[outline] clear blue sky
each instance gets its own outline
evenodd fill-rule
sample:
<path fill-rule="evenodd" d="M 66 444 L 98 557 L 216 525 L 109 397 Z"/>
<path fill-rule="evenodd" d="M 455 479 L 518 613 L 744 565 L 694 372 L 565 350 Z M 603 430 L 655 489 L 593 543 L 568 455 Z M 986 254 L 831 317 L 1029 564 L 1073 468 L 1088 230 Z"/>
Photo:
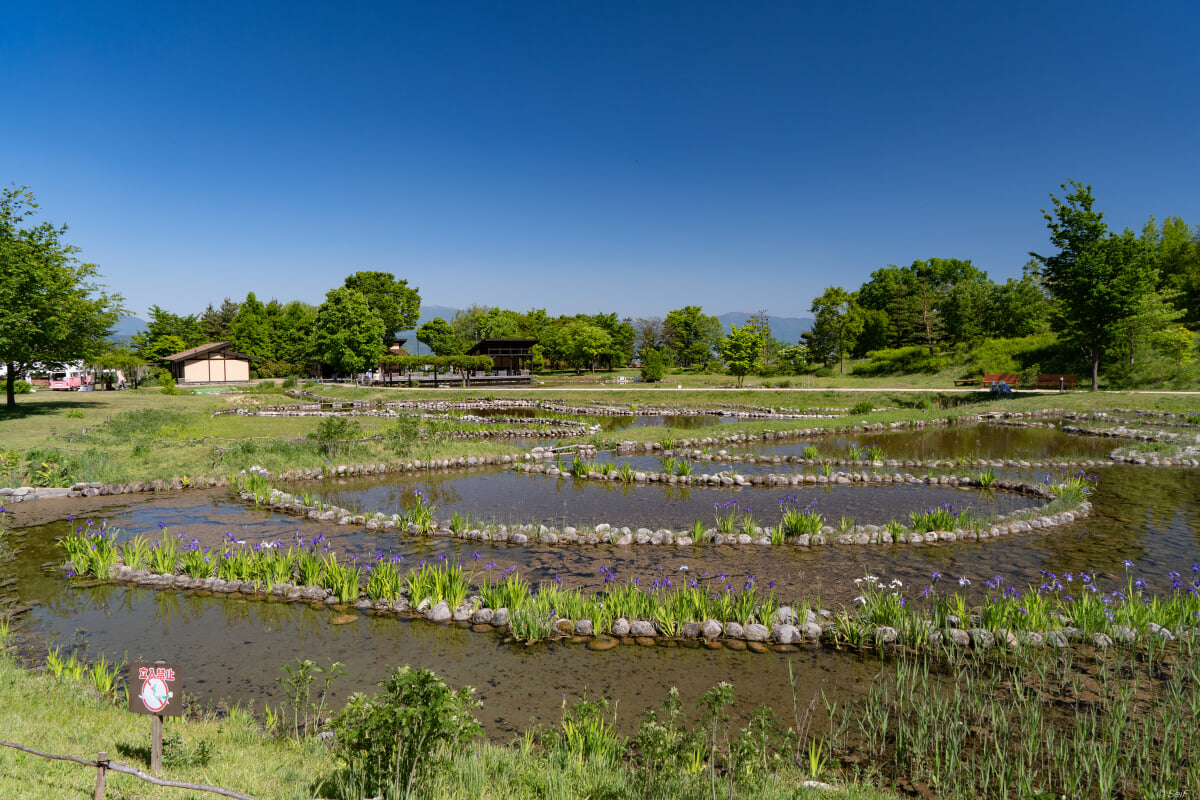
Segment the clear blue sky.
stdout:
<path fill-rule="evenodd" d="M 552 314 L 609 311 L 641 317 L 696 303 L 710 313 L 767 308 L 775 316 L 806 316 L 812 298 L 832 283 L 855 289 L 877 267 L 937 256 L 969 259 L 998 279 L 1019 275 L 1029 251 L 1049 248 L 1040 210 L 1068 177 L 1091 183 L 1110 226 L 1139 228 L 1150 214 L 1200 223 L 1200 4 L 1077 2 L 638 2 L 216 2 L 112 3 L 9 0 L 0 23 L 0 182 L 33 187 L 49 219 L 72 226 L 68 236 L 140 316 L 152 302 L 179 313 L 197 312 L 226 296 L 318 302 L 352 270 L 379 268 L 410 280 L 427 304 L 544 307 Z"/>

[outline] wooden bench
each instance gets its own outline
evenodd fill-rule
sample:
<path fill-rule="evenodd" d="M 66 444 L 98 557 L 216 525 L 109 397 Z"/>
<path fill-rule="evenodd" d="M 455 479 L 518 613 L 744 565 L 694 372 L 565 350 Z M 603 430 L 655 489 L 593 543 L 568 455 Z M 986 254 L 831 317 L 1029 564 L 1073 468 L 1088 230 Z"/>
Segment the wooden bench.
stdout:
<path fill-rule="evenodd" d="M 1001 382 L 1006 383 L 1011 389 L 1016 390 L 1019 385 L 1019 375 L 1015 374 L 985 374 L 981 380 L 982 387 L 989 389 Z"/>
<path fill-rule="evenodd" d="M 966 378 L 964 379 L 954 379 L 954 386 L 976 386 L 980 384 L 980 378 Z"/>
<path fill-rule="evenodd" d="M 1076 376 L 1072 374 L 1038 374 L 1036 381 L 1035 388 L 1040 389 L 1057 389 L 1062 390 L 1075 388 L 1076 380 Z"/>

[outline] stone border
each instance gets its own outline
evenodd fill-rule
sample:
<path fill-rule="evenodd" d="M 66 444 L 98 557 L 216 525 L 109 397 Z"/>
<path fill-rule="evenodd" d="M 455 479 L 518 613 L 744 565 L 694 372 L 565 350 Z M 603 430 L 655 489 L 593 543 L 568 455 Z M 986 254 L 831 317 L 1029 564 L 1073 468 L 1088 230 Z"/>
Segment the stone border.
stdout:
<path fill-rule="evenodd" d="M 652 620 L 615 619 L 609 631 L 596 631 L 592 620 L 559 618 L 551 624 L 552 638 L 572 637 L 589 641 L 589 649 L 604 650 L 628 640 L 641 644 L 656 644 L 662 641 L 703 641 L 707 646 L 764 652 L 771 647 L 803 644 L 840 646 L 850 641 L 839 632 L 834 612 L 806 610 L 803 622 L 789 605 L 778 608 L 770 626 L 755 623 L 744 626 L 734 621 L 722 623 L 715 619 L 680 624 L 678 635 L 668 635 Z M 934 629 L 930 621 L 927 634 L 929 644 L 943 643 L 981 650 L 997 647 L 1040 646 L 1059 648 L 1085 642 L 1101 648 L 1133 643 L 1142 635 L 1156 636 L 1164 642 L 1200 635 L 1200 628 L 1183 627 L 1175 632 L 1151 622 L 1145 632 L 1117 625 L 1111 635 L 1098 632 L 1088 637 L 1078 628 L 1015 632 L 1002 629 L 966 628 Z M 253 582 L 227 581 L 217 578 L 196 579 L 183 575 L 161 575 L 114 564 L 108 578 L 120 585 L 239 597 L 244 599 L 301 602 L 320 607 L 334 607 L 344 611 L 351 603 L 340 603 L 334 594 L 324 587 L 277 584 L 267 592 Z M 352 604 L 357 611 L 370 615 L 421 619 L 437 624 L 457 624 L 481 633 L 495 631 L 512 633 L 512 618 L 507 608 L 489 609 L 478 595 L 469 596 L 454 610 L 444 601 L 413 610 L 404 592 L 394 601 L 372 601 L 362 593 Z M 890 645 L 902 644 L 898 630 L 887 626 L 869 628 L 863 644 Z"/>
<path fill-rule="evenodd" d="M 772 546 L 771 528 L 756 528 L 755 534 L 722 534 L 710 527 L 699 542 L 686 532 L 659 529 L 618 527 L 603 523 L 589 530 L 566 526 L 561 529 L 538 524 L 518 525 L 499 525 L 485 529 L 475 528 L 454 533 L 447 522 L 435 522 L 428 531 L 405 522 L 400 514 L 385 515 L 379 512 L 359 514 L 337 506 L 312 506 L 304 504 L 292 494 L 273 488 L 265 498 L 248 491 L 239 492 L 240 498 L 277 512 L 345 525 L 362 525 L 368 530 L 400 530 L 408 534 L 479 541 L 506 542 L 518 545 L 534 544 L 557 545 L 577 544 L 627 546 L 634 545 L 672 545 L 683 547 L 698 544 Z M 863 525 L 842 533 L 827 525 L 819 533 L 801 535 L 784 542 L 796 546 L 926 544 L 984 540 L 1068 525 L 1090 514 L 1092 506 L 1086 501 L 1073 508 L 1052 514 L 1038 514 L 1039 508 L 1020 510 L 995 518 L 986 529 L 899 533 L 895 537 L 883 526 Z M 954 477 L 922 480 L 912 476 L 839 473 L 833 484 L 883 485 L 888 484 L 922 485 L 979 486 L 977 479 Z M 1044 486 L 1013 481 L 996 480 L 993 487 L 1052 502 L 1055 496 Z M 825 476 L 791 475 L 787 483 L 768 484 L 778 486 L 817 485 L 816 476 L 829 483 Z M 740 484 L 728 477 L 720 478 L 720 485 L 746 485 L 744 476 L 736 476 L 744 482 Z M 559 474 L 553 467 L 547 475 Z"/>

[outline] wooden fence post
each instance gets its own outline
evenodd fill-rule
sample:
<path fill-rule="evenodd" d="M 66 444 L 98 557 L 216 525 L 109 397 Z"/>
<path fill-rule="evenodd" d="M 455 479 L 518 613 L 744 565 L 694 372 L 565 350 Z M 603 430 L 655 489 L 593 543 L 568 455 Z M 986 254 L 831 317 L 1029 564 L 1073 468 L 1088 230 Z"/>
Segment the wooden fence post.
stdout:
<path fill-rule="evenodd" d="M 94 800 L 104 800 L 105 788 L 105 781 L 106 769 L 108 765 L 107 752 L 99 752 L 97 762 L 97 772 L 94 796 Z"/>

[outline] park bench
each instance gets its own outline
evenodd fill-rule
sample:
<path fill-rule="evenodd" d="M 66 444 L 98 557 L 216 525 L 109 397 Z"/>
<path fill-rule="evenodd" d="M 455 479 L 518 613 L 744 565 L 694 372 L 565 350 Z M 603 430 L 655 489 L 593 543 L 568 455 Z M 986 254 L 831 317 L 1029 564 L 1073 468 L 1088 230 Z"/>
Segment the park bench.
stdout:
<path fill-rule="evenodd" d="M 980 384 L 980 378 L 965 378 L 963 379 L 954 379 L 954 386 L 976 386 Z"/>
<path fill-rule="evenodd" d="M 1062 390 L 1075 388 L 1076 380 L 1076 376 L 1072 374 L 1038 374 L 1036 381 L 1035 388 L 1040 389 L 1057 389 Z"/>
<path fill-rule="evenodd" d="M 1006 383 L 1011 389 L 1016 390 L 1019 385 L 1019 375 L 1015 374 L 985 374 L 981 380 L 982 387 L 986 389 L 990 389 L 995 385 L 1001 382 Z"/>

